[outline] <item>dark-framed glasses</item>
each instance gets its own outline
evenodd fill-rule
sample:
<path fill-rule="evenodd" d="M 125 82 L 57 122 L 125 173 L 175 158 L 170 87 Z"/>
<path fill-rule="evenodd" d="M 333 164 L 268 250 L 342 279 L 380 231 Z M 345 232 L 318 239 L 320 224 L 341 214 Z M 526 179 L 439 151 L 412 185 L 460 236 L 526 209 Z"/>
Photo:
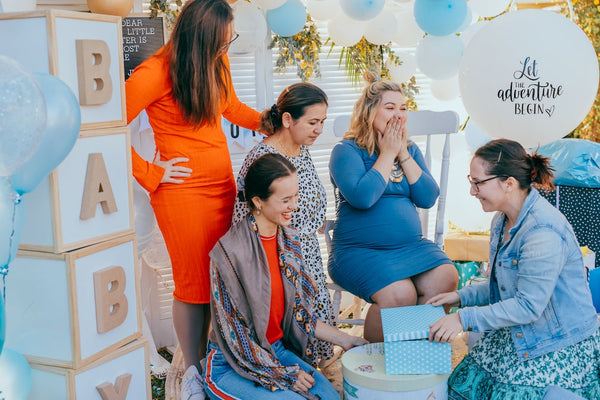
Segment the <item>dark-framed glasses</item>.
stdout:
<path fill-rule="evenodd" d="M 480 185 L 494 179 L 499 178 L 508 178 L 508 176 L 504 175 L 498 175 L 487 178 L 479 181 L 473 180 L 471 176 L 467 174 L 467 178 L 470 184 L 472 189 L 476 192 L 479 192 L 479 185 Z"/>
<path fill-rule="evenodd" d="M 238 33 L 234 33 L 231 40 L 222 46 L 221 49 L 222 50 L 224 51 L 228 49 L 231 44 L 237 39 L 239 38 L 239 34 Z"/>

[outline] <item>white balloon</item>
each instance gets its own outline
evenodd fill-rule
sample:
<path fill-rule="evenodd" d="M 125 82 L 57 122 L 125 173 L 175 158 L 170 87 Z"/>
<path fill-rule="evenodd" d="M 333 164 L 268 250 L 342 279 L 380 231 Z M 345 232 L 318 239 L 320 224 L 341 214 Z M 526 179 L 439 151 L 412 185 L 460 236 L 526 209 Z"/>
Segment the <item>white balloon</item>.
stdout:
<path fill-rule="evenodd" d="M 599 74 L 597 57 L 589 38 L 575 23 L 556 13 L 540 10 L 521 10 L 501 15 L 480 30 L 470 41 L 460 66 L 459 85 L 465 109 L 478 126 L 490 136 L 515 140 L 529 148 L 545 144 L 564 137 L 584 119 L 593 104 L 598 88 Z"/>
<path fill-rule="evenodd" d="M 494 139 L 481 130 L 471 118 L 467 123 L 465 130 L 465 136 L 466 142 L 470 150 L 474 152 L 480 147 Z"/>
<path fill-rule="evenodd" d="M 455 77 L 445 80 L 432 80 L 430 86 L 431 91 L 433 96 L 437 99 L 441 101 L 448 101 L 453 100 L 457 98 L 459 93 L 458 79 L 456 75 Z"/>
<path fill-rule="evenodd" d="M 511 0 L 469 0 L 469 7 L 476 13 L 483 17 L 492 17 L 497 15 L 506 10 L 510 4 Z"/>
<path fill-rule="evenodd" d="M 34 11 L 36 8 L 36 0 L 0 0 L 0 12 L 15 12 Z"/>
<path fill-rule="evenodd" d="M 460 36 L 465 46 L 466 47 L 474 35 L 483 27 L 489 23 L 489 21 L 485 20 L 481 20 L 471 25 L 462 32 L 461 32 Z"/>
<path fill-rule="evenodd" d="M 274 9 L 279 7 L 283 5 L 286 1 L 287 0 L 251 0 L 251 2 L 255 4 L 257 6 L 265 10 Z M 245 1 L 235 1 L 237 2 L 233 5 L 243 2 L 245 3 Z"/>
<path fill-rule="evenodd" d="M 398 56 L 402 62 L 402 64 L 398 66 L 391 66 L 389 70 L 391 78 L 396 82 L 405 82 L 411 79 L 415 75 L 417 67 L 416 57 L 412 54 L 408 53 L 399 53 Z"/>
<path fill-rule="evenodd" d="M 452 152 L 449 169 L 448 187 L 453 189 L 448 191 L 448 196 L 446 200 L 446 220 L 456 225 L 460 228 L 470 231 L 485 231 L 489 229 L 491 220 L 495 213 L 487 213 L 483 211 L 480 202 L 474 197 L 470 195 L 470 185 L 466 176 L 469 172 L 469 168 L 472 157 L 472 153 L 468 149 L 464 134 L 460 133 L 451 136 L 451 146 Z"/>
<path fill-rule="evenodd" d="M 453 34 L 445 36 L 437 36 L 429 35 L 421 39 L 416 49 L 416 55 L 417 65 L 424 74 L 433 79 L 442 80 L 448 79 L 456 75 L 458 72 L 460 61 L 463 55 L 464 47 L 462 40 L 457 36 Z"/>
<path fill-rule="evenodd" d="M 473 19 L 473 15 L 472 11 L 470 7 L 467 7 L 467 13 L 464 20 L 461 25 L 457 28 L 456 32 L 462 32 L 466 30 L 472 23 Z"/>
<path fill-rule="evenodd" d="M 339 0 L 307 0 L 306 6 L 307 10 L 313 20 L 321 21 L 325 21 L 336 18 L 342 11 Z"/>
<path fill-rule="evenodd" d="M 329 21 L 328 26 L 329 35 L 333 43 L 337 45 L 346 47 L 355 45 L 363 37 L 366 27 L 366 23 L 354 20 L 342 13 L 335 18 Z"/>
<path fill-rule="evenodd" d="M 412 10 L 406 10 L 396 14 L 396 18 L 398 26 L 396 33 L 393 40 L 400 47 L 410 47 L 415 46 L 424 35 L 424 32 L 416 23 Z"/>
<path fill-rule="evenodd" d="M 368 22 L 365 33 L 365 38 L 371 43 L 377 45 L 382 45 L 392 41 L 398 29 L 398 24 L 394 14 L 385 10 L 376 17 Z"/>
<path fill-rule="evenodd" d="M 232 5 L 234 16 L 234 22 L 235 30 L 239 35 L 238 39 L 231 43 L 228 52 L 231 54 L 245 54 L 251 52 L 264 43 L 267 33 L 267 23 L 261 10 L 254 5 L 244 1 L 238 1 Z"/>

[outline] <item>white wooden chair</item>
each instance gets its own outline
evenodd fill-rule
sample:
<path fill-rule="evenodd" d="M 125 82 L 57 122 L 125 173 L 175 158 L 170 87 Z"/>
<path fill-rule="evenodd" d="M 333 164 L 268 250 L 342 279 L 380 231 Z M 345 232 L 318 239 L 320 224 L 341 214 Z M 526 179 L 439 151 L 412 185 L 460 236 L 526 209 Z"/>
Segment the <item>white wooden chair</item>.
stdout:
<path fill-rule="evenodd" d="M 407 132 L 411 138 L 425 136 L 425 149 L 424 156 L 427 166 L 431 170 L 432 153 L 431 136 L 436 135 L 446 135 L 441 153 L 441 170 L 438 182 L 440 189 L 435 220 L 433 240 L 438 246 L 443 247 L 444 220 L 448 183 L 450 156 L 450 135 L 457 133 L 459 125 L 459 118 L 457 113 L 453 111 L 444 111 L 438 112 L 426 110 L 410 111 L 407 122 Z M 333 282 L 328 282 L 328 288 L 333 291 L 332 303 L 336 323 L 340 324 L 365 325 L 362 316 L 362 311 L 365 304 L 364 300 L 354 296 L 353 304 L 340 311 L 344 289 Z M 348 115 L 337 116 L 334 122 L 334 134 L 341 138 L 349 127 L 350 119 Z M 419 209 L 423 235 L 429 238 L 429 210 Z M 331 245 L 334 221 L 328 220 L 324 232 L 328 253 L 331 253 Z M 353 318 L 348 318 L 351 313 Z"/>

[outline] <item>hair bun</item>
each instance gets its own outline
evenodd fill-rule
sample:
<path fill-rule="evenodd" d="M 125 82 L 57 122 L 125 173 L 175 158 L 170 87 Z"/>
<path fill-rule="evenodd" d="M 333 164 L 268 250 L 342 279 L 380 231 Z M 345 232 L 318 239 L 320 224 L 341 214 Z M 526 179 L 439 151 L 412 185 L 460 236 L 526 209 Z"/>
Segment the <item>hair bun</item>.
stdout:
<path fill-rule="evenodd" d="M 362 76 L 363 78 L 367 84 L 372 84 L 376 82 L 381 79 L 380 75 L 374 71 L 366 70 L 368 71 L 363 72 Z"/>
<path fill-rule="evenodd" d="M 276 104 L 273 104 L 270 110 L 270 113 L 273 120 L 277 120 L 277 119 L 279 115 L 278 109 Z"/>

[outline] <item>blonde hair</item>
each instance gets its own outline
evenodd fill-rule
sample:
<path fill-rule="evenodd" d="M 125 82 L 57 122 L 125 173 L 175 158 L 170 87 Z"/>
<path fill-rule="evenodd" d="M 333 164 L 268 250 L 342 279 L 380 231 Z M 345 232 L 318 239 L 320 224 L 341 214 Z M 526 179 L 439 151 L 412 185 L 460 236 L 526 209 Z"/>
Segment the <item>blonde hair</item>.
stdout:
<path fill-rule="evenodd" d="M 349 129 L 344 135 L 344 139 L 352 139 L 360 147 L 364 149 L 371 155 L 376 152 L 379 153 L 379 149 L 377 143 L 378 137 L 373 125 L 377 111 L 377 108 L 381 101 L 383 93 L 388 91 L 399 92 L 406 97 L 400 85 L 392 81 L 379 78 L 379 75 L 371 71 L 367 71 L 362 75 L 367 84 L 361 95 L 354 106 Z"/>

